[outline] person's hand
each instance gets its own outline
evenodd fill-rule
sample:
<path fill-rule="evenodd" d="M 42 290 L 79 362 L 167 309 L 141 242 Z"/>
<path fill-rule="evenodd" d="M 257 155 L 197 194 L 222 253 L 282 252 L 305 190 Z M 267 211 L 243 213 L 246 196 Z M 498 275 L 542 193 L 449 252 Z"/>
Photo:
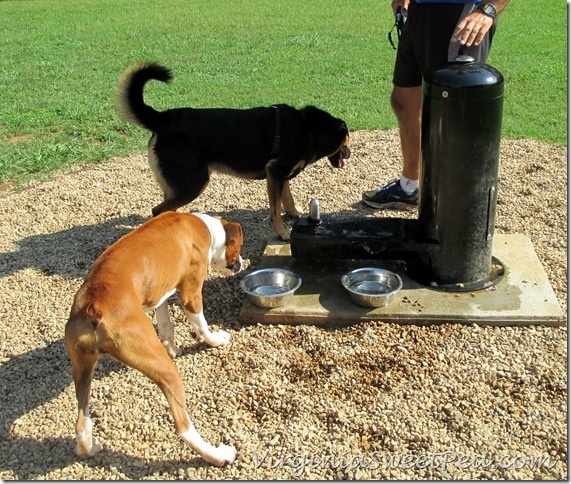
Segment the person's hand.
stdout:
<path fill-rule="evenodd" d="M 410 1 L 411 0 L 392 0 L 391 6 L 394 14 L 396 14 L 399 8 L 401 9 L 401 13 L 405 16 L 406 16 L 408 12 L 408 8 Z"/>
<path fill-rule="evenodd" d="M 493 25 L 493 19 L 489 16 L 480 11 L 476 10 L 459 22 L 453 34 L 452 40 L 468 47 L 475 45 L 479 45 L 482 41 L 487 33 Z M 393 0 L 393 5 L 397 0 Z"/>

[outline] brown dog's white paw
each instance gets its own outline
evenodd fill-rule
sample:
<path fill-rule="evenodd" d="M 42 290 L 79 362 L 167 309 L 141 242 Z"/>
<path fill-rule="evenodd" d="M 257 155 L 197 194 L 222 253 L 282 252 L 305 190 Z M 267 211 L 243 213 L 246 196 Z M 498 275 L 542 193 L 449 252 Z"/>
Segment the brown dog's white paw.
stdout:
<path fill-rule="evenodd" d="M 207 338 L 205 338 L 205 342 L 211 346 L 216 347 L 229 344 L 231 339 L 231 335 L 224 331 L 214 332 L 209 334 Z"/>
<path fill-rule="evenodd" d="M 162 341 L 162 343 L 165 347 L 171 359 L 175 359 L 176 357 L 181 356 L 183 352 L 181 348 L 176 345 L 171 341 Z"/>
<path fill-rule="evenodd" d="M 237 452 L 234 446 L 220 445 L 216 450 L 216 454 L 212 456 L 212 460 L 209 462 L 217 466 L 222 466 L 232 464 L 236 458 Z"/>

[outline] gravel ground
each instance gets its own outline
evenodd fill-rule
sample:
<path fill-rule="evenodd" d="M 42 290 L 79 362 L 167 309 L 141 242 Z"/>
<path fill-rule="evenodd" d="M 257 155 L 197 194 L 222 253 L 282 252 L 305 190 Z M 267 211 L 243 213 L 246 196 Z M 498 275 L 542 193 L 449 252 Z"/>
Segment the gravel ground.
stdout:
<path fill-rule="evenodd" d="M 567 475 L 567 328 L 524 327 L 493 327 L 453 324 L 426 326 L 385 324 L 382 320 L 339 329 L 280 325 L 242 325 L 237 319 L 243 300 L 238 284 L 243 274 L 229 279 L 211 272 L 204 289 L 205 315 L 212 328 L 230 331 L 233 344 L 216 350 L 198 345 L 178 306 L 171 307 L 177 326 L 177 342 L 187 349 L 176 362 L 185 383 L 191 415 L 199 431 L 212 443 L 235 444 L 239 453 L 235 464 L 221 469 L 207 465 L 178 439 L 162 392 L 139 373 L 106 358 L 97 367 L 92 394 L 94 433 L 105 449 L 93 458 L 82 460 L 73 455 L 76 407 L 68 357 L 63 346 L 63 330 L 74 295 L 95 258 L 115 240 L 147 219 L 161 197 L 142 153 L 58 176 L 18 192 L 5 192 L 0 201 L 0 479 L 85 479 L 247 479 L 446 478 L 565 479 Z M 497 233 L 521 233 L 529 235 L 562 307 L 567 312 L 567 212 L 566 149 L 525 140 L 502 142 L 500 188 L 496 223 Z M 311 198 L 320 198 L 322 212 L 350 212 L 375 216 L 390 216 L 359 205 L 362 190 L 373 188 L 399 174 L 399 149 L 396 131 L 354 132 L 351 158 L 346 170 L 333 171 L 324 160 L 310 167 L 291 184 L 299 206 L 307 207 Z M 244 258 L 250 267 L 258 264 L 270 232 L 264 181 L 245 181 L 217 174 L 205 192 L 190 207 L 242 222 L 245 234 Z"/>

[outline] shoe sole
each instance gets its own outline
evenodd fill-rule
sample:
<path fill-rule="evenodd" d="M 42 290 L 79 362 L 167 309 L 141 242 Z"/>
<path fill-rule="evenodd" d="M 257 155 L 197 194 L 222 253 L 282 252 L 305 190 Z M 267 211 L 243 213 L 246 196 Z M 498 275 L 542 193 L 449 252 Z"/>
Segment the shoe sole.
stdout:
<path fill-rule="evenodd" d="M 365 204 L 372 208 L 379 209 L 387 209 L 400 210 L 413 211 L 418 209 L 418 203 L 396 202 L 378 203 L 370 201 L 362 200 Z"/>

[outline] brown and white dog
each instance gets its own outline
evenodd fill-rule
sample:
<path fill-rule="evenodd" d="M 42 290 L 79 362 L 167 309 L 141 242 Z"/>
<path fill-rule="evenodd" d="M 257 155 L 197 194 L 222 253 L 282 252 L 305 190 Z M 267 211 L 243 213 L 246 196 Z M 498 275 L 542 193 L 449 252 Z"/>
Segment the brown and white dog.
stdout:
<path fill-rule="evenodd" d="M 152 132 L 148 150 L 148 162 L 163 191 L 164 201 L 152 209 L 153 216 L 168 210 L 175 210 L 197 198 L 208 184 L 211 171 L 216 171 L 247 179 L 266 179 L 272 227 L 282 240 L 289 240 L 289 234 L 281 219 L 281 207 L 290 216 L 296 217 L 301 214 L 293 199 L 288 182 L 307 166 L 327 156 L 332 167 L 342 168 L 350 154 L 348 146 L 349 132 L 345 122 L 314 106 L 309 106 L 299 109 L 284 104 L 246 109 L 212 108 L 176 108 L 159 112 L 144 102 L 143 91 L 146 83 L 151 79 L 167 82 L 171 80 L 171 72 L 165 67 L 152 63 L 140 63 L 128 68 L 121 78 L 117 92 L 117 109 L 124 119 L 136 123 Z"/>
<path fill-rule="evenodd" d="M 173 415 L 176 429 L 181 438 L 208 462 L 220 466 L 233 461 L 236 455 L 236 448 L 229 446 L 215 447 L 203 440 L 187 414 L 185 392 L 182 380 L 171 358 L 183 352 L 174 344 L 174 327 L 169 315 L 167 299 L 178 290 L 181 304 L 199 342 L 203 341 L 212 346 L 224 345 L 230 341 L 230 335 L 223 331 L 211 332 L 203 315 L 202 288 L 210 265 L 219 270 L 234 274 L 242 269 L 241 249 L 243 240 L 241 225 L 203 214 L 167 212 L 148 221 L 110 246 L 95 262 L 85 281 L 76 294 L 65 330 L 65 343 L 71 359 L 79 414 L 76 425 L 77 444 L 75 451 L 78 456 L 92 456 L 101 449 L 92 435 L 92 423 L 89 410 L 89 400 L 93 371 L 101 355 L 107 355 L 142 372 L 159 386 L 165 395 Z M 144 309 L 156 308 L 158 337 Z"/>

